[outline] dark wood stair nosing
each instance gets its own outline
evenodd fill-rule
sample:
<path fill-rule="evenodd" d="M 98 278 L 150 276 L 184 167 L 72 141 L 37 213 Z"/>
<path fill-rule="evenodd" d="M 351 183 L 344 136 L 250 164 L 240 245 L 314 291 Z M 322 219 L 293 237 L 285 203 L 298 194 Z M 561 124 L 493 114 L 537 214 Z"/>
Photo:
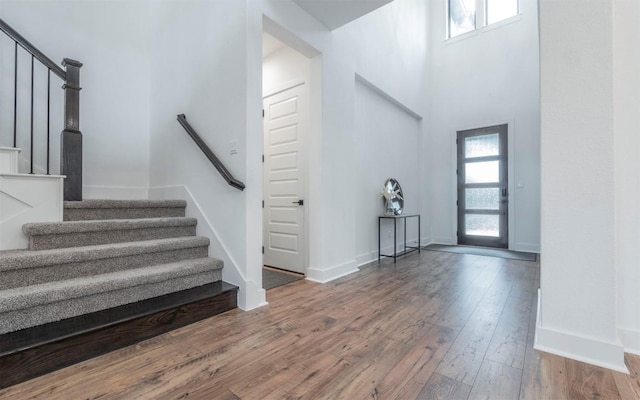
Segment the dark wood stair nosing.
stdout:
<path fill-rule="evenodd" d="M 126 322 L 133 319 L 215 296 L 230 290 L 234 290 L 238 287 L 221 281 L 148 299 L 70 318 L 0 335 L 0 357 L 59 340 Z"/>
<path fill-rule="evenodd" d="M 217 282 L 138 302 L 14 332 L 0 335 L 0 389 L 10 386 L 112 351 L 119 349 L 232 309 L 237 307 L 237 287 L 224 282 Z"/>

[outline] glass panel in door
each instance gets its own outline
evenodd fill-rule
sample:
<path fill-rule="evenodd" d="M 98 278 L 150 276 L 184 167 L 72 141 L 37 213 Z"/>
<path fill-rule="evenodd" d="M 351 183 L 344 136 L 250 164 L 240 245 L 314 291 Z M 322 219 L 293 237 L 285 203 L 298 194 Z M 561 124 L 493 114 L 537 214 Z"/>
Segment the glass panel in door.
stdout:
<path fill-rule="evenodd" d="M 458 244 L 508 248 L 508 242 L 507 137 L 507 125 L 494 126 L 458 132 L 457 142 L 458 154 Z"/>

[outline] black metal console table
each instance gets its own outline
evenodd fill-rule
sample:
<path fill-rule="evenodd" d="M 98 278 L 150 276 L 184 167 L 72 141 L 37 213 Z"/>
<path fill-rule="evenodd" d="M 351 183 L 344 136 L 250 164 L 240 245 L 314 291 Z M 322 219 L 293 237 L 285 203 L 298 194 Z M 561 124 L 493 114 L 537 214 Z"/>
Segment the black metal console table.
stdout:
<path fill-rule="evenodd" d="M 401 256 L 417 250 L 420 253 L 420 227 L 421 223 L 419 214 L 414 215 L 383 216 L 379 216 L 378 225 L 378 261 L 380 261 L 382 257 L 392 257 L 395 263 L 398 256 Z M 393 220 L 394 228 L 394 247 L 393 255 L 381 254 L 381 221 L 384 219 L 389 219 Z M 416 246 L 407 246 L 407 218 L 418 218 L 418 242 Z M 401 219 L 404 220 L 404 249 L 399 255 L 397 252 L 397 221 Z"/>

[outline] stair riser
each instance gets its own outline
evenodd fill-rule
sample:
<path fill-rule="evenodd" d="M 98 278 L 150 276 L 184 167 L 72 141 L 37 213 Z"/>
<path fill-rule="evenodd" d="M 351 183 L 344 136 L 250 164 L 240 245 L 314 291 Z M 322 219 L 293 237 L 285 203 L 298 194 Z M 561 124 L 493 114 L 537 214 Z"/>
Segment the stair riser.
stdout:
<path fill-rule="evenodd" d="M 0 334 L 6 333 L 68 318 L 109 308 L 144 300 L 174 292 L 199 286 L 221 280 L 221 270 L 214 270 L 182 277 L 161 282 L 132 287 L 85 297 L 71 299 L 50 304 L 18 310 L 0 314 Z"/>
<path fill-rule="evenodd" d="M 168 217 L 185 217 L 185 207 L 174 207 L 166 208 L 160 207 L 158 208 L 78 208 L 64 208 L 64 221 L 102 220 L 121 219 L 163 218 Z"/>
<path fill-rule="evenodd" d="M 49 282 L 82 277 L 136 268 L 185 260 L 208 257 L 208 245 L 190 248 L 141 254 L 71 263 L 52 265 L 41 267 L 32 267 L 27 270 L 21 269 L 7 271 L 0 273 L 0 290 L 39 284 Z"/>
<path fill-rule="evenodd" d="M 124 230 L 99 231 L 30 236 L 29 241 L 29 250 L 43 250 L 106 244 L 113 243 L 119 243 L 148 240 L 194 236 L 196 233 L 196 226 L 181 226 L 177 227 L 166 227 Z"/>

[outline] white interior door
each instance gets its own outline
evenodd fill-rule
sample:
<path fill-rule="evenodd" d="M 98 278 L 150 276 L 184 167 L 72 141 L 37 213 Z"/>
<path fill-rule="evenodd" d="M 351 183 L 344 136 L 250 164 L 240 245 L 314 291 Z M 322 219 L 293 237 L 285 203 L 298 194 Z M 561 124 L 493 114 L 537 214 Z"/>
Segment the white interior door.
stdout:
<path fill-rule="evenodd" d="M 306 84 L 301 84 L 264 98 L 264 198 L 263 221 L 263 241 L 264 249 L 263 264 L 305 274 L 304 206 L 304 191 L 305 157 L 303 153 L 303 143 L 307 120 L 307 107 Z"/>

